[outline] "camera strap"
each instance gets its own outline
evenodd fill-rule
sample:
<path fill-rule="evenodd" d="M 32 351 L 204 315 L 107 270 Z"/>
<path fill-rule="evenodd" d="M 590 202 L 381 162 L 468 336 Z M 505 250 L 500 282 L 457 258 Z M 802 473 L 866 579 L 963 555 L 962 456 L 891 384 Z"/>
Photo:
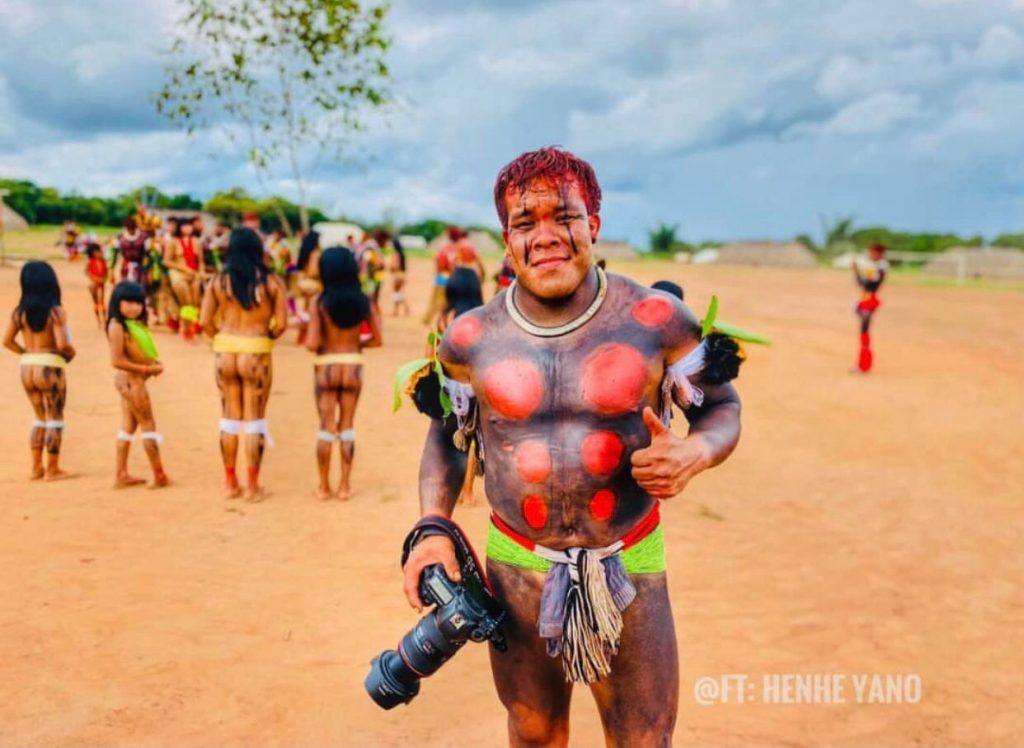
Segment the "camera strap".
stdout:
<path fill-rule="evenodd" d="M 439 515 L 428 515 L 421 518 L 404 540 L 400 566 L 404 567 L 413 548 L 426 537 L 441 535 L 449 538 L 453 543 L 464 579 L 471 575 L 479 580 L 487 593 L 493 597 L 493 591 L 475 552 L 459 525 L 450 519 Z"/>

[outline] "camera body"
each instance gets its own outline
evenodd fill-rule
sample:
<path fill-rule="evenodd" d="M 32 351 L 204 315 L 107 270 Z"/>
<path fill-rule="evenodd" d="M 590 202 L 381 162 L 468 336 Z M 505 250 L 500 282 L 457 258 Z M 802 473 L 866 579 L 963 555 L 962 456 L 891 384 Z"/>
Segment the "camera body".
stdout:
<path fill-rule="evenodd" d="M 436 606 L 418 622 L 401 640 L 397 649 L 384 651 L 371 662 L 371 670 L 364 682 L 367 692 L 381 708 L 390 709 L 399 704 L 408 703 L 418 694 L 421 679 L 433 674 L 468 641 L 482 642 L 490 640 L 500 650 L 505 650 L 505 640 L 499 628 L 507 613 L 496 603 L 477 574 L 464 574 L 465 583 L 451 582 L 440 564 L 426 567 L 421 577 L 419 589 L 422 602 Z"/>

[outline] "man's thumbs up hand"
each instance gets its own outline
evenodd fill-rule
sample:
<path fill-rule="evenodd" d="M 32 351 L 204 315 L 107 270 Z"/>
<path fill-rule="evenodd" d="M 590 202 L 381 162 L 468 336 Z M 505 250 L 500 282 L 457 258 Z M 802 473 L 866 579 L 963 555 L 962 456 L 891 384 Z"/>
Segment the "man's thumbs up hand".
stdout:
<path fill-rule="evenodd" d="M 654 498 L 665 499 L 671 498 L 680 493 L 692 477 L 710 465 L 709 447 L 701 436 L 695 434 L 683 439 L 674 435 L 666 425 L 661 421 L 650 407 L 646 407 L 642 415 L 644 423 L 652 436 L 649 447 L 635 451 L 631 456 L 632 476 L 643 489 Z"/>

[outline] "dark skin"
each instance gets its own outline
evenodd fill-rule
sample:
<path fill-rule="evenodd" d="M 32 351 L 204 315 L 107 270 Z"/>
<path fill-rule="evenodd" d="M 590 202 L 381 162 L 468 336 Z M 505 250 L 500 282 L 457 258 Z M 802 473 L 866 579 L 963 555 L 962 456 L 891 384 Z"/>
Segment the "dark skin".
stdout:
<path fill-rule="evenodd" d="M 334 433 L 340 433 L 353 428 L 355 410 L 362 388 L 362 365 L 327 364 L 314 366 L 315 400 L 322 430 Z M 321 308 L 318 295 L 313 298 L 311 316 L 306 345 L 309 350 L 319 354 L 336 353 L 357 353 L 364 347 L 380 347 L 382 342 L 379 310 L 371 304 L 369 324 L 372 338 L 364 342 L 360 342 L 360 325 L 344 328 L 337 326 L 327 312 Z M 340 442 L 341 474 L 339 488 L 336 494 L 331 493 L 329 478 L 332 442 L 318 441 L 317 450 L 319 485 L 315 495 L 320 501 L 334 497 L 343 502 L 351 497 L 350 477 L 354 451 L 354 442 Z"/>
<path fill-rule="evenodd" d="M 687 437 L 676 437 L 656 416 L 665 367 L 682 358 L 699 343 L 699 325 L 685 305 L 618 276 L 610 276 L 607 297 L 599 312 L 583 328 L 556 338 L 535 337 L 518 327 L 505 310 L 503 296 L 458 318 L 438 350 L 448 376 L 471 383 L 479 402 L 482 440 L 486 448 L 486 493 L 494 511 L 519 533 L 550 548 L 601 547 L 623 537 L 658 501 L 675 497 L 695 475 L 727 458 L 739 438 L 739 400 L 731 385 L 705 386 L 704 404 L 684 410 L 691 427 Z M 601 227 L 599 215 L 589 215 L 577 184 L 534 180 L 525 191 L 505 194 L 510 221 L 504 234 L 509 259 L 519 279 L 514 298 L 523 316 L 536 325 L 552 327 L 573 320 L 591 305 L 599 286 L 590 251 Z M 664 573 L 632 576 L 638 597 L 624 613 L 624 636 L 610 676 L 592 686 L 609 746 L 670 745 L 678 698 L 678 670 L 675 638 Z M 509 613 L 507 654 L 492 652 L 492 670 L 500 699 L 507 708 L 510 745 L 566 746 L 571 685 L 566 683 L 560 660 L 548 657 L 535 628 L 544 574 L 488 561 L 490 580 Z M 453 447 L 441 422 L 433 422 L 420 469 L 421 513 L 451 515 L 464 476 L 465 456 Z M 445 537 L 429 537 L 415 547 L 405 568 L 405 592 L 412 606 L 421 608 L 416 582 L 425 566 L 441 562 L 451 577 L 459 577 L 453 549 Z M 686 405 L 679 389 L 672 394 L 678 405 Z"/>
<path fill-rule="evenodd" d="M 115 376 L 115 387 L 121 396 L 122 416 L 122 430 L 133 435 L 138 428 L 144 433 L 157 431 L 151 403 L 146 384 L 148 378 L 160 375 L 164 369 L 162 363 L 148 359 L 137 343 L 119 322 L 112 321 L 107 330 L 112 365 L 117 372 Z M 114 488 L 125 488 L 144 483 L 143 479 L 131 476 L 128 472 L 128 458 L 131 442 L 119 440 L 117 444 L 117 461 Z M 158 443 L 151 439 L 144 439 L 143 446 L 154 475 L 150 488 L 161 488 L 169 485 L 169 480 L 163 468 Z M 124 300 L 120 302 L 120 312 L 125 319 L 134 320 L 139 318 L 143 311 L 143 303 Z"/>
<path fill-rule="evenodd" d="M 200 324 L 205 332 L 212 336 L 219 332 L 245 337 L 278 337 L 286 330 L 287 316 L 286 293 L 282 280 L 270 274 L 259 288 L 258 301 L 249 309 L 245 309 L 231 291 L 229 275 L 223 273 L 215 276 L 204 298 L 200 315 Z M 216 353 L 216 379 L 221 396 L 223 418 L 248 421 L 265 418 L 272 380 L 272 356 L 267 353 Z M 257 480 L 265 445 L 265 437 L 261 434 L 244 434 L 249 472 L 249 479 L 244 491 L 237 482 L 226 486 L 226 498 L 244 498 L 255 503 L 267 496 Z M 240 435 L 221 433 L 220 440 L 223 461 L 226 468 L 235 469 Z"/>
<path fill-rule="evenodd" d="M 75 357 L 75 350 L 68 339 L 66 314 L 62 307 L 55 307 L 50 314 L 45 327 L 39 332 L 33 330 L 21 314 L 12 315 L 4 336 L 4 346 L 15 353 L 56 353 L 69 362 Z M 66 399 L 66 377 L 63 368 L 32 365 L 20 367 L 22 384 L 35 412 L 36 419 L 42 421 L 62 421 Z M 70 476 L 58 466 L 62 437 L 62 429 L 33 427 L 30 436 L 30 447 L 32 459 L 31 478 L 52 481 Z M 42 465 L 44 449 L 46 453 L 46 466 Z M 23 343 L 16 342 L 20 332 Z"/>

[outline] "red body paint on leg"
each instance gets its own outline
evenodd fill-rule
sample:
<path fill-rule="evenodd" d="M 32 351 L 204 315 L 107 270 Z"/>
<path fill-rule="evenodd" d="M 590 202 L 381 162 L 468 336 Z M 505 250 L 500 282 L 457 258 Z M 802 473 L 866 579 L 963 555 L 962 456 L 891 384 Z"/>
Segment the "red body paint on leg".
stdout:
<path fill-rule="evenodd" d="M 454 322 L 450 330 L 451 339 L 454 344 L 463 347 L 468 347 L 474 344 L 478 339 L 482 332 L 482 325 L 480 321 L 474 317 L 466 317 L 464 316 Z"/>
<path fill-rule="evenodd" d="M 607 521 L 613 516 L 616 504 L 616 498 L 614 493 L 608 489 L 599 489 L 593 496 L 590 501 L 589 508 L 592 516 L 595 520 L 602 521 Z"/>
<path fill-rule="evenodd" d="M 608 477 L 618 468 L 624 449 L 621 439 L 611 431 L 597 431 L 586 436 L 581 443 L 581 452 L 582 464 L 587 472 L 597 477 Z"/>
<path fill-rule="evenodd" d="M 529 495 L 523 500 L 521 509 L 525 522 L 533 529 L 538 530 L 542 529 L 546 526 L 549 515 L 549 508 L 546 500 L 537 495 Z"/>
<path fill-rule="evenodd" d="M 649 297 L 636 304 L 632 311 L 633 317 L 644 326 L 657 327 L 666 323 L 672 316 L 672 305 L 667 299 L 656 297 Z"/>
<path fill-rule="evenodd" d="M 518 446 L 516 454 L 516 462 L 519 475 L 526 483 L 540 483 L 548 479 L 551 472 L 551 457 L 546 444 L 538 440 L 529 440 L 523 442 Z"/>
<path fill-rule="evenodd" d="M 511 358 L 502 361 L 488 368 L 483 375 L 484 393 L 489 403 L 504 417 L 514 420 L 526 420 L 537 408 L 543 399 L 544 389 L 541 373 L 536 365 L 529 360 L 518 358 Z"/>
<path fill-rule="evenodd" d="M 866 373 L 872 368 L 873 358 L 870 348 L 870 333 L 861 333 L 861 348 L 858 363 L 858 367 L 861 371 Z"/>
<path fill-rule="evenodd" d="M 609 343 L 599 347 L 584 360 L 581 380 L 582 398 L 602 415 L 621 415 L 637 409 L 642 397 L 648 374 L 646 363 L 640 351 L 626 344 Z"/>

